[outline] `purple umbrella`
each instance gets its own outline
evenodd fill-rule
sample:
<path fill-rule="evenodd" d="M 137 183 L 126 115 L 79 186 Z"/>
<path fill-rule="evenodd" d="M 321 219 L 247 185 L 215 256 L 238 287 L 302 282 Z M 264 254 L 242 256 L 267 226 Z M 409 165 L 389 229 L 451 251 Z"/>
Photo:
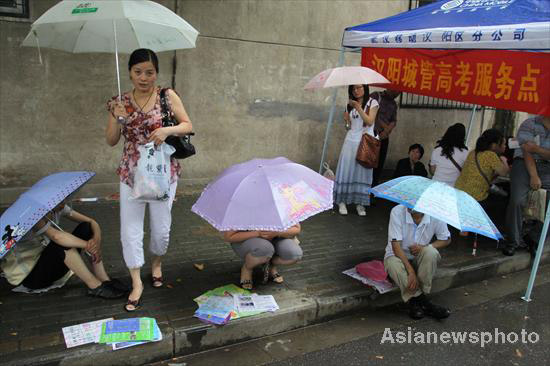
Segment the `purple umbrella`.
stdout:
<path fill-rule="evenodd" d="M 293 162 L 283 157 L 271 159 L 254 159 L 244 163 L 237 164 L 225 170 L 207 186 L 191 210 L 203 218 L 220 231 L 237 230 L 258 230 L 283 231 L 300 222 L 318 213 L 333 208 L 333 182 L 304 166 Z"/>
<path fill-rule="evenodd" d="M 42 179 L 33 185 L 29 190 L 24 193 L 4 212 L 0 218 L 0 229 L 2 233 L 0 245 L 0 259 L 43 217 L 54 208 L 68 196 L 75 191 L 96 174 L 94 172 L 80 171 L 75 172 L 61 172 L 50 175 Z"/>

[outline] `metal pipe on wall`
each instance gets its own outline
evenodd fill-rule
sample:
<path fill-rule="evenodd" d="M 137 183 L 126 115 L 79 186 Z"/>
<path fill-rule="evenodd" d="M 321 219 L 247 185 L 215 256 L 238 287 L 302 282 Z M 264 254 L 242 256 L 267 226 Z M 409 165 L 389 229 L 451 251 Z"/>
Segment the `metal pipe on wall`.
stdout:
<path fill-rule="evenodd" d="M 467 132 L 466 139 L 466 143 L 468 144 L 471 133 L 472 128 L 474 119 L 477 106 L 475 104 L 472 109 L 472 111 L 470 121 Z"/>

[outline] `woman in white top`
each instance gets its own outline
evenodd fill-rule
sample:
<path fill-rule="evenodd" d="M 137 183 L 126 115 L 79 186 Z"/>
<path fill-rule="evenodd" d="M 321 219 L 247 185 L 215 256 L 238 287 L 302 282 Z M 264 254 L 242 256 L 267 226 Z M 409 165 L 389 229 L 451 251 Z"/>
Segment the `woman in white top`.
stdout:
<path fill-rule="evenodd" d="M 356 158 L 356 154 L 363 134 L 367 133 L 374 136 L 374 123 L 378 109 L 378 102 L 369 97 L 369 90 L 367 85 L 350 85 L 348 89 L 349 101 L 346 109 L 344 113 L 344 120 L 348 129 L 341 151 L 335 176 L 334 195 L 334 202 L 338 203 L 340 214 L 345 215 L 347 214 L 346 204 L 356 203 L 357 213 L 361 216 L 366 216 L 365 207 L 370 205 L 369 191 L 372 183 L 372 178 L 373 170 L 364 167 L 357 163 Z"/>
<path fill-rule="evenodd" d="M 460 123 L 456 123 L 448 128 L 441 140 L 437 141 L 437 145 L 432 153 L 429 165 L 430 172 L 433 176 L 433 180 L 440 181 L 449 185 L 454 186 L 456 180 L 459 176 L 468 154 L 468 150 L 465 144 L 465 126 Z"/>

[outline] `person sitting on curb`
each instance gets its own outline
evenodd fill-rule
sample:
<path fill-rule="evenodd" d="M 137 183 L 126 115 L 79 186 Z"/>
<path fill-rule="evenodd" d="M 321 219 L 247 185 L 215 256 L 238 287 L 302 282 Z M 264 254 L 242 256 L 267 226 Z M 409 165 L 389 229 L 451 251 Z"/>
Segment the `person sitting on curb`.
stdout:
<path fill-rule="evenodd" d="M 502 251 L 504 255 L 513 256 L 518 248 L 526 245 L 522 242 L 523 220 L 523 210 L 526 204 L 529 191 L 542 189 L 550 190 L 550 116 L 541 116 L 526 119 L 520 126 L 517 133 L 517 139 L 520 144 L 521 148 L 515 150 L 513 163 L 510 175 L 511 192 L 506 214 L 506 224 L 508 239 Z M 550 197 L 547 194 L 547 202 Z"/>
<path fill-rule="evenodd" d="M 441 258 L 438 249 L 445 247 L 451 243 L 450 235 L 447 225 L 443 222 L 427 215 L 412 210 L 402 205 L 392 208 L 388 230 L 388 242 L 384 261 L 384 265 L 390 277 L 400 288 L 403 301 L 409 305 L 409 313 L 412 319 L 420 319 L 427 315 L 439 319 L 447 318 L 451 313 L 448 309 L 431 303 L 426 296 L 431 290 L 433 277 L 436 271 L 438 262 Z M 438 239 L 430 243 L 434 235 Z"/>
<path fill-rule="evenodd" d="M 420 176 L 427 177 L 428 173 L 424 165 L 420 160 L 421 160 L 424 154 L 424 149 L 421 144 L 415 143 L 409 147 L 408 153 L 409 157 L 399 160 L 394 172 L 393 178 L 397 178 L 402 176 L 415 175 Z"/>
<path fill-rule="evenodd" d="M 44 292 L 56 283 L 63 282 L 63 278 L 69 276 L 68 272 L 72 270 L 88 287 L 87 295 L 97 297 L 111 299 L 123 297 L 129 290 L 123 283 L 116 279 L 111 280 L 105 270 L 101 255 L 101 229 L 95 220 L 72 209 L 62 202 L 37 223 L 0 261 L 0 267 L 9 283 L 15 286 L 22 285 L 31 291 Z M 61 215 L 78 224 L 72 234 L 64 231 L 58 226 Z M 90 256 L 93 274 L 88 268 L 79 253 L 82 248 Z"/>
<path fill-rule="evenodd" d="M 284 232 L 266 231 L 224 231 L 224 240 L 230 243 L 236 254 L 244 260 L 241 270 L 240 284 L 243 289 L 250 290 L 253 288 L 252 274 L 253 269 L 258 266 L 263 264 L 263 277 L 264 283 L 271 279 L 274 283 L 279 284 L 283 283 L 283 278 L 278 272 L 276 265 L 290 265 L 295 263 L 302 258 L 303 253 L 298 241 L 295 237 L 300 233 L 301 229 L 300 224 L 296 224 Z"/>

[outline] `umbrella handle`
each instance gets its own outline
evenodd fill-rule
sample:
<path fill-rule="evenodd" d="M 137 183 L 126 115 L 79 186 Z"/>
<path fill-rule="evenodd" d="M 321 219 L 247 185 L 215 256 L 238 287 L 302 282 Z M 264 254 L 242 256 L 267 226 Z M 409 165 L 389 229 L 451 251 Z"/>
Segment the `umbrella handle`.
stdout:
<path fill-rule="evenodd" d="M 116 70 L 117 76 L 118 96 L 118 100 L 120 103 L 121 99 L 121 95 L 120 78 L 119 63 L 118 52 L 117 37 L 116 26 L 116 22 L 114 18 L 113 20 L 114 41 L 115 43 L 115 52 Z"/>
<path fill-rule="evenodd" d="M 474 239 L 472 252 L 472 256 L 476 256 L 477 248 L 477 233 L 475 233 Z"/>
<path fill-rule="evenodd" d="M 60 231 L 64 232 L 64 230 L 54 221 L 49 218 L 46 219 L 53 225 L 53 226 Z"/>

